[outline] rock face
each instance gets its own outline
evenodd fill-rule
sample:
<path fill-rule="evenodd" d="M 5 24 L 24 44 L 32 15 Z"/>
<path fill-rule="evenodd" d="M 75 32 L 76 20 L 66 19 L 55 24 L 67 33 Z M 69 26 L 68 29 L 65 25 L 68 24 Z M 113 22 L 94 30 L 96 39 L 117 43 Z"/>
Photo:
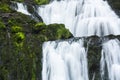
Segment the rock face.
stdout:
<path fill-rule="evenodd" d="M 118 0 L 108 0 L 109 5 L 110 4 L 112 8 L 116 13 L 116 14 L 120 16 L 120 1 Z"/>

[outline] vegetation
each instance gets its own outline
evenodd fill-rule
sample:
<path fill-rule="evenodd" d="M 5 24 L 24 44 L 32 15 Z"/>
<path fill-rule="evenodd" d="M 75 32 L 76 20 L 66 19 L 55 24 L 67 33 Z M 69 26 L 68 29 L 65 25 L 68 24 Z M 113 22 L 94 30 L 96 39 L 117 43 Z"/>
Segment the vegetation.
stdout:
<path fill-rule="evenodd" d="M 34 33 L 41 33 L 42 35 L 43 37 L 44 35 L 45 41 L 48 40 L 53 40 L 57 39 L 55 40 L 60 39 L 65 39 L 66 37 L 66 39 L 72 36 L 71 35 L 71 34 L 68 29 L 65 29 L 65 26 L 62 24 L 54 24 L 46 25 L 43 23 L 37 23 L 33 29 Z M 50 36 L 45 36 L 48 35 Z"/>
<path fill-rule="evenodd" d="M 24 2 L 26 0 L 10 0 L 13 1 L 20 2 Z"/>
<path fill-rule="evenodd" d="M 11 28 L 11 32 L 15 33 L 23 31 L 22 28 L 23 27 L 17 26 L 12 26 Z"/>
<path fill-rule="evenodd" d="M 5 24 L 1 21 L 3 20 L 0 20 L 0 30 L 2 30 L 6 28 Z"/>
<path fill-rule="evenodd" d="M 9 5 L 5 3 L 1 3 L 0 1 L 0 12 L 11 12 Z"/>
<path fill-rule="evenodd" d="M 49 0 L 34 0 L 36 4 L 42 5 L 43 4 L 48 4 L 49 2 Z"/>

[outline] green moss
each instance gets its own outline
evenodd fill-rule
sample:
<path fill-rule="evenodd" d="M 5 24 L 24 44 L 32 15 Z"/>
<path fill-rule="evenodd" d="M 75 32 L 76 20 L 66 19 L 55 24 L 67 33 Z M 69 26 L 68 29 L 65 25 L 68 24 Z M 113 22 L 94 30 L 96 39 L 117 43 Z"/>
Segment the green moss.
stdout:
<path fill-rule="evenodd" d="M 63 24 L 54 24 L 46 25 L 43 23 L 37 23 L 33 29 L 34 33 L 39 34 L 39 37 L 42 37 L 43 35 L 43 38 L 41 38 L 43 42 L 44 39 L 45 41 L 50 40 L 64 39 L 66 39 L 72 36 L 73 35 L 69 32 L 68 28 L 67 30 Z"/>
<path fill-rule="evenodd" d="M 46 29 L 48 27 L 45 25 L 46 24 L 41 22 L 36 24 L 35 25 L 33 28 L 34 33 L 39 33 L 41 31 Z"/>
<path fill-rule="evenodd" d="M 48 29 L 50 30 L 46 31 L 49 33 L 46 35 L 52 35 L 50 37 L 48 36 L 50 39 L 52 38 L 55 39 L 53 38 L 58 39 L 66 39 L 70 37 L 72 37 L 72 35 L 69 31 L 69 30 L 65 28 L 65 25 L 61 24 L 50 24 L 49 26 L 48 24 Z"/>
<path fill-rule="evenodd" d="M 36 24 L 35 23 L 35 27 L 38 27 L 45 26 L 45 23 L 40 22 Z"/>
<path fill-rule="evenodd" d="M 33 27 L 35 26 L 36 22 L 30 18 L 30 17 L 20 13 L 19 13 L 16 12 L 12 14 L 9 18 L 7 22 L 8 24 L 7 23 L 8 27 L 12 30 L 12 32 L 17 32 L 15 30 L 13 31 L 12 28 L 13 30 L 12 26 L 19 26 L 14 28 L 17 29 L 18 29 L 18 27 L 19 27 L 23 28 L 22 29 L 22 32 L 32 32 L 33 31 L 32 28 Z M 21 29 L 19 28 L 19 29 L 21 32 Z"/>
<path fill-rule="evenodd" d="M 7 76 L 9 73 L 9 71 L 5 68 L 7 67 L 1 66 L 0 67 L 0 71 L 1 69 L 0 74 L 0 79 L 3 80 L 7 80 Z"/>
<path fill-rule="evenodd" d="M 4 3 L 0 3 L 0 11 L 5 12 L 11 12 L 11 10 L 8 4 Z"/>
<path fill-rule="evenodd" d="M 49 2 L 49 0 L 35 0 L 35 3 L 41 5 L 50 3 Z"/>
<path fill-rule="evenodd" d="M 22 31 L 22 27 L 18 26 L 12 26 L 11 31 L 13 33 L 21 32 Z"/>
<path fill-rule="evenodd" d="M 25 34 L 23 32 L 19 32 L 15 34 L 14 38 L 17 43 L 18 43 L 22 42 L 25 38 Z"/>
<path fill-rule="evenodd" d="M 13 26 L 17 25 L 22 26 L 20 25 L 21 23 L 16 20 L 18 19 L 12 18 L 11 17 L 8 21 L 9 26 Z"/>
<path fill-rule="evenodd" d="M 24 2 L 24 0 L 10 0 L 13 1 L 20 2 Z"/>
<path fill-rule="evenodd" d="M 36 37 L 39 38 L 42 42 L 50 40 L 64 39 L 66 39 L 72 37 L 72 35 L 69 31 L 68 28 L 67 30 L 63 24 L 55 24 L 45 25 L 45 24 L 40 22 L 40 23 L 35 24 L 35 26 L 33 28 L 33 33 L 34 33 L 39 36 Z"/>
<path fill-rule="evenodd" d="M 0 30 L 4 30 L 6 27 L 2 21 L 0 21 Z"/>
<path fill-rule="evenodd" d="M 64 25 L 62 25 L 61 24 L 60 29 L 57 30 L 57 35 L 56 35 L 58 39 L 61 38 L 69 38 L 71 34 L 67 28 L 66 30 Z"/>
<path fill-rule="evenodd" d="M 19 47 L 23 47 L 23 45 L 25 38 L 25 34 L 22 32 L 18 32 L 14 34 L 13 37 L 13 41 L 15 46 L 21 48 Z"/>

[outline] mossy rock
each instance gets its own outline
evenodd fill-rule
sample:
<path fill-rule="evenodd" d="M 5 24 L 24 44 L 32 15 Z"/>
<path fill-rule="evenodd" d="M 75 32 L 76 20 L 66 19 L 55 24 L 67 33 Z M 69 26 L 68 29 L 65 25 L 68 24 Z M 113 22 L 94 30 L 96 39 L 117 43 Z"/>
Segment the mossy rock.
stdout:
<path fill-rule="evenodd" d="M 0 30 L 5 30 L 6 28 L 5 24 L 0 20 Z"/>
<path fill-rule="evenodd" d="M 6 12 L 4 13 L 11 12 L 12 11 L 7 3 L 1 3 L 0 1 L 0 12 Z"/>
<path fill-rule="evenodd" d="M 17 34 L 16 32 L 14 36 L 15 42 L 19 43 L 23 41 L 25 38 L 25 34 L 21 32 L 18 32 Z"/>
<path fill-rule="evenodd" d="M 72 35 L 68 29 L 66 29 L 64 24 L 51 24 L 49 25 L 48 26 L 48 31 L 47 36 L 48 34 L 49 39 L 55 38 L 56 39 L 67 39 L 71 37 L 72 37 Z M 50 35 L 52 36 L 49 36 Z"/>
<path fill-rule="evenodd" d="M 50 3 L 49 2 L 49 0 L 34 0 L 36 4 L 41 5 Z"/>
<path fill-rule="evenodd" d="M 23 48 L 23 46 L 25 38 L 25 34 L 22 32 L 18 32 L 12 35 L 13 37 L 12 36 L 13 44 L 13 45 L 19 48 Z"/>
<path fill-rule="evenodd" d="M 24 0 L 12 0 L 10 1 L 20 2 L 24 2 Z"/>
<path fill-rule="evenodd" d="M 32 33 L 39 34 L 39 36 L 42 35 L 47 36 L 45 37 L 45 41 L 48 40 L 52 40 L 63 39 L 67 39 L 71 37 L 72 37 L 72 35 L 69 31 L 68 28 L 67 30 L 63 24 L 54 24 L 46 25 L 43 23 L 38 23 L 33 27 L 33 31 L 35 31 Z"/>
<path fill-rule="evenodd" d="M 10 16 L 9 15 L 9 20 L 8 21 L 9 25 L 13 26 L 14 25 L 20 25 L 21 23 L 21 26 L 25 24 L 29 24 L 27 25 L 35 23 L 37 23 L 28 16 L 18 12 L 16 12 L 14 13 Z"/>
<path fill-rule="evenodd" d="M 35 24 L 34 28 L 33 26 L 33 31 L 34 33 L 38 33 L 43 30 L 46 30 L 47 29 L 47 25 L 44 23 L 38 22 L 40 23 Z"/>
<path fill-rule="evenodd" d="M 22 32 L 23 31 L 22 27 L 18 26 L 12 26 L 11 31 L 13 33 Z"/>

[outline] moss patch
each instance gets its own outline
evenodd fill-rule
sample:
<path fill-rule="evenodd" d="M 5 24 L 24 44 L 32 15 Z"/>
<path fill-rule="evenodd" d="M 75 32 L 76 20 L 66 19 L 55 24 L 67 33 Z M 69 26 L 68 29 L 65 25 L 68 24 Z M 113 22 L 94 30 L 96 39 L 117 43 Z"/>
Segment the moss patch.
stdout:
<path fill-rule="evenodd" d="M 0 30 L 2 30 L 6 29 L 6 27 L 4 23 L 2 23 L 4 22 L 0 20 Z"/>
<path fill-rule="evenodd" d="M 23 27 L 17 26 L 12 26 L 11 31 L 13 33 L 15 33 L 23 31 L 22 28 Z"/>
<path fill-rule="evenodd" d="M 12 0 L 10 1 L 20 2 L 24 2 L 24 0 Z"/>
<path fill-rule="evenodd" d="M 5 3 L 1 3 L 0 1 L 0 12 L 11 12 L 11 10 L 8 4 Z"/>
<path fill-rule="evenodd" d="M 72 37 L 72 35 L 69 31 L 68 28 L 67 30 L 63 24 L 54 24 L 46 25 L 43 23 L 38 23 L 34 26 L 36 27 L 33 27 L 33 29 L 34 33 L 38 34 L 42 34 L 38 36 L 42 37 L 43 36 L 46 42 L 46 40 L 53 40 L 62 39 L 66 39 Z"/>
<path fill-rule="evenodd" d="M 49 0 L 34 0 L 36 4 L 43 5 L 44 4 L 48 4 L 49 2 Z"/>

